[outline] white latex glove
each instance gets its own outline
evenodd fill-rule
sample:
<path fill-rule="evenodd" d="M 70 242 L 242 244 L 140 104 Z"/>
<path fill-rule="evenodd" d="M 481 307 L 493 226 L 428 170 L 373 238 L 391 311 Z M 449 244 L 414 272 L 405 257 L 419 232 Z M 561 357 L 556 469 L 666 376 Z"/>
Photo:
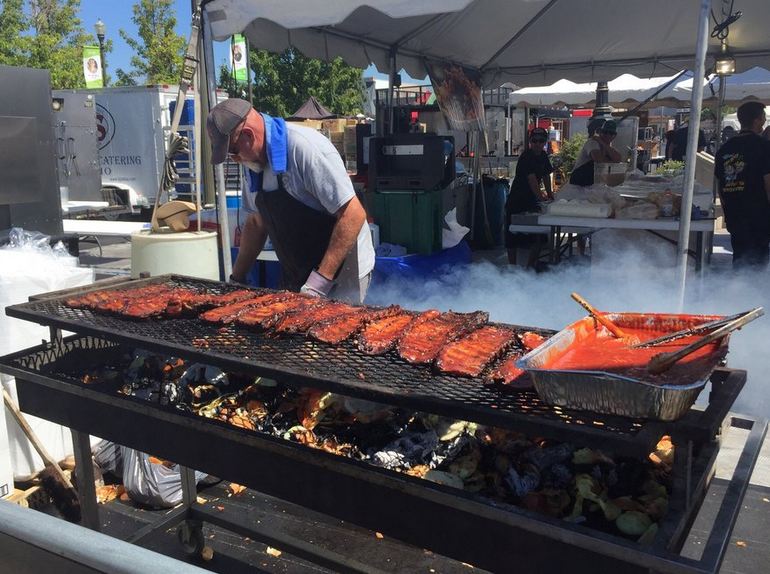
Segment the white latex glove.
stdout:
<path fill-rule="evenodd" d="M 306 294 L 316 297 L 327 297 L 329 293 L 334 285 L 333 281 L 328 279 L 313 269 L 308 277 L 304 285 L 301 287 L 300 292 Z"/>

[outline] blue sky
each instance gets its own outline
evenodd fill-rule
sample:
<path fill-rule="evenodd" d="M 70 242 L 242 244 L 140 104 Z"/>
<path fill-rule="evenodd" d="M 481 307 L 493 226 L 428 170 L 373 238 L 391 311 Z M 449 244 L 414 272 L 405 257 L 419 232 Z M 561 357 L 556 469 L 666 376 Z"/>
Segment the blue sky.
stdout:
<path fill-rule="evenodd" d="M 129 71 L 132 51 L 118 33 L 119 29 L 124 29 L 131 37 L 137 37 L 137 29 L 131 19 L 133 6 L 135 2 L 130 0 L 81 0 L 81 7 L 80 16 L 84 29 L 94 34 L 94 24 L 100 17 L 106 26 L 106 38 L 113 41 L 113 51 L 106 55 L 107 66 L 113 78 L 115 78 L 115 70 L 119 68 Z M 177 18 L 177 33 L 188 39 L 192 0 L 174 0 Z M 215 64 L 218 69 L 222 62 L 228 61 L 228 44 L 224 42 L 215 42 L 214 47 Z M 373 65 L 364 71 L 364 76 L 375 76 L 385 78 L 384 74 L 379 74 Z M 404 81 L 412 84 L 411 79 L 404 75 Z"/>

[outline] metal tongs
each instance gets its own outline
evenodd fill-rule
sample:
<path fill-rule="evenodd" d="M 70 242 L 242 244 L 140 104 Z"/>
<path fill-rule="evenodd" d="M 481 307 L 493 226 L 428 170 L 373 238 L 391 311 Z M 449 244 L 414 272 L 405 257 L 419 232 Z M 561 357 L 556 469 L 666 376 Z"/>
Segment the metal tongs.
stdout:
<path fill-rule="evenodd" d="M 736 318 L 728 318 L 720 320 L 723 324 L 703 337 L 676 351 L 665 353 L 661 353 L 652 357 L 647 365 L 647 369 L 650 373 L 659 374 L 669 369 L 679 360 L 700 348 L 726 335 L 732 331 L 740 328 L 757 318 L 765 314 L 762 307 L 758 307 L 745 313 L 741 314 Z M 695 328 L 703 328 L 704 325 Z M 687 330 L 691 334 L 692 330 Z"/>
<path fill-rule="evenodd" d="M 756 316 L 752 316 L 752 320 L 763 314 L 763 309 L 759 307 L 752 310 L 732 315 L 708 322 L 703 324 L 678 331 L 653 339 L 636 344 L 630 347 L 632 349 L 639 349 L 654 346 L 687 337 L 706 333 L 748 315 L 760 312 Z"/>

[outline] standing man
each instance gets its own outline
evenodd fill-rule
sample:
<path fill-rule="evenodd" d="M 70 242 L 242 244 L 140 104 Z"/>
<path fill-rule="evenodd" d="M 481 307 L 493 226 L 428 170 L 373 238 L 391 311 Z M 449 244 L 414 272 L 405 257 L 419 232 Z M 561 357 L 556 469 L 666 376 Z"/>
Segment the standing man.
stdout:
<path fill-rule="evenodd" d="M 579 186 L 589 186 L 594 184 L 594 164 L 610 162 L 615 163 L 620 161 L 622 155 L 611 146 L 617 134 L 617 123 L 613 120 L 606 120 L 597 133 L 590 137 L 583 146 L 579 154 L 570 177 L 570 183 Z"/>
<path fill-rule="evenodd" d="M 715 174 L 718 181 L 718 190 L 733 249 L 733 267 L 738 268 L 748 266 L 767 267 L 770 251 L 770 143 L 759 136 L 766 121 L 764 105 L 759 102 L 747 102 L 740 106 L 737 113 L 741 131 L 729 140 L 719 149 L 715 158 Z"/>
<path fill-rule="evenodd" d="M 506 241 L 509 263 L 513 265 L 517 265 L 517 249 L 524 249 L 529 248 L 529 257 L 524 264 L 528 267 L 535 268 L 542 248 L 546 241 L 546 237 L 539 234 L 510 233 L 507 228 L 513 214 L 539 211 L 539 204 L 553 199 L 550 176 L 554 172 L 544 148 L 549 133 L 543 128 L 536 127 L 531 132 L 529 136 L 529 147 L 520 156 L 516 166 L 515 176 L 505 205 L 506 223 Z"/>
<path fill-rule="evenodd" d="M 246 184 L 242 193 L 242 206 L 248 215 L 242 231 L 240 250 L 233 266 L 232 281 L 244 282 L 269 234 L 281 265 L 283 288 L 323 297 L 329 296 L 353 302 L 363 302 L 374 265 L 374 252 L 364 209 L 357 197 L 340 155 L 328 139 L 315 130 L 295 125 L 256 111 L 244 99 L 228 99 L 213 107 L 207 119 L 207 130 L 212 142 L 212 163 L 222 163 L 228 156 L 246 168 Z"/>

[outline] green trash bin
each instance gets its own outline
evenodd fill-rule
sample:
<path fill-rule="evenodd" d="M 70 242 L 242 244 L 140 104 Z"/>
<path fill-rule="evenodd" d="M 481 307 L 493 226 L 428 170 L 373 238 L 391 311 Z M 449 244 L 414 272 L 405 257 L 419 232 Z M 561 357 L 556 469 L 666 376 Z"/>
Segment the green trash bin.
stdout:
<path fill-rule="evenodd" d="M 389 190 L 385 192 L 374 192 L 373 216 L 380 229 L 380 241 L 404 246 L 409 253 L 430 254 L 442 250 L 442 199 L 441 190 L 427 191 Z"/>

